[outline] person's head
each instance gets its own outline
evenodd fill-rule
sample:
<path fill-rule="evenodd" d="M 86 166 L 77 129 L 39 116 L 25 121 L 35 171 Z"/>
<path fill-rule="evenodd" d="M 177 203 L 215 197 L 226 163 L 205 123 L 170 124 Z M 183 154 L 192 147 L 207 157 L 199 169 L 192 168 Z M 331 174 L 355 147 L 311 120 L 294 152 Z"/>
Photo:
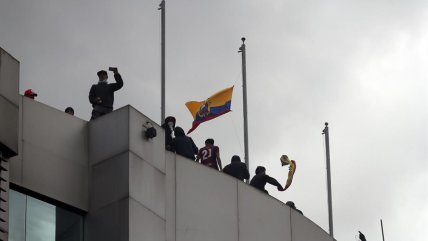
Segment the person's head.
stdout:
<path fill-rule="evenodd" d="M 261 174 L 265 174 L 266 170 L 265 167 L 261 166 L 258 166 L 255 171 L 256 175 Z"/>
<path fill-rule="evenodd" d="M 288 201 L 287 200 L 286 205 L 294 209 L 296 209 L 295 205 L 293 201 Z"/>
<path fill-rule="evenodd" d="M 175 129 L 176 120 L 175 117 L 171 116 L 169 116 L 165 118 L 165 122 L 164 123 L 168 126 L 169 126 L 170 129 L 173 130 Z"/>
<path fill-rule="evenodd" d="M 174 130 L 174 134 L 176 137 L 181 136 L 185 136 L 185 132 L 184 131 L 181 127 L 177 126 Z"/>
<path fill-rule="evenodd" d="M 232 155 L 231 162 L 232 163 L 237 162 L 241 162 L 241 160 L 239 156 L 235 155 L 233 157 Z"/>
<path fill-rule="evenodd" d="M 37 93 L 35 93 L 32 89 L 28 89 L 24 92 L 24 96 L 28 97 L 32 99 L 35 99 L 36 95 L 37 97 Z"/>
<path fill-rule="evenodd" d="M 104 81 L 108 79 L 108 76 L 107 71 L 103 70 L 101 70 L 97 72 L 97 75 L 99 79 L 99 81 Z"/>
<path fill-rule="evenodd" d="M 74 109 L 72 107 L 68 107 L 65 109 L 65 113 L 72 115 L 74 115 Z"/>
<path fill-rule="evenodd" d="M 205 143 L 206 146 L 210 146 L 214 145 L 214 139 L 210 138 L 206 140 Z"/>

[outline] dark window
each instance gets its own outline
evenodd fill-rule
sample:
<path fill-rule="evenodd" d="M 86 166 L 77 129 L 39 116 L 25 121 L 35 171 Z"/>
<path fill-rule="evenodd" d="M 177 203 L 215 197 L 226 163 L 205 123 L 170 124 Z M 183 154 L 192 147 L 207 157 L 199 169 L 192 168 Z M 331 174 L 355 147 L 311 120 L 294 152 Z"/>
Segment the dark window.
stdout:
<path fill-rule="evenodd" d="M 76 241 L 83 240 L 83 217 L 80 215 L 21 193 L 10 189 L 9 216 L 9 241 Z"/>

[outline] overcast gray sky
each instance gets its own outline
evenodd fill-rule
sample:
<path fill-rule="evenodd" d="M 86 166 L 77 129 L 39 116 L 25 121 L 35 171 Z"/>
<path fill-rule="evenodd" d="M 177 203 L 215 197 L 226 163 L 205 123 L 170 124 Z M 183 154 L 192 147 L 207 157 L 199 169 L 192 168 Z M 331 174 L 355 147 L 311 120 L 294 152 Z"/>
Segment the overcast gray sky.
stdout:
<path fill-rule="evenodd" d="M 326 121 L 330 123 L 330 134 L 334 227 L 337 240 L 354 240 L 358 230 L 366 234 L 367 240 L 381 240 L 380 219 L 384 221 L 385 237 L 389 241 L 406 241 L 428 240 L 428 4 L 427 0 L 262 0 L 211 1 L 205 0 L 167 0 L 167 66 L 166 113 L 177 117 L 179 125 L 186 129 L 191 127 L 192 118 L 184 104 L 190 100 L 202 100 L 221 89 L 235 85 L 232 103 L 232 112 L 199 126 L 191 135 L 201 148 L 206 138 L 212 137 L 220 147 L 223 161 L 226 165 L 234 154 L 243 155 L 241 58 L 237 52 L 243 35 L 246 39 L 249 118 L 250 170 L 253 174 L 257 165 L 266 165 L 267 173 L 285 183 L 288 169 L 280 166 L 279 157 L 284 154 L 297 161 L 295 179 L 289 190 L 281 193 L 269 187 L 270 194 L 283 201 L 293 200 L 306 216 L 328 231 L 325 156 L 322 130 Z M 96 71 L 117 65 L 126 84 L 116 95 L 115 108 L 130 104 L 160 124 L 160 14 L 157 8 L 160 1 L 52 0 L 0 0 L 0 46 L 21 61 L 20 92 L 32 87 L 39 95 L 37 100 L 62 110 L 72 105 L 78 117 L 89 120 L 91 108 L 87 98 L 90 86 L 97 81 Z"/>

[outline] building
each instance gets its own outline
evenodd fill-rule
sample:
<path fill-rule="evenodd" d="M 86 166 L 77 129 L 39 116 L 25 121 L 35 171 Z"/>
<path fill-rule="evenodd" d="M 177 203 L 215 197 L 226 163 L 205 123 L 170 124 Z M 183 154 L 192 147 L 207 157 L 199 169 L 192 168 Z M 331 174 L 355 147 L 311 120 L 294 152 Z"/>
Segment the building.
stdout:
<path fill-rule="evenodd" d="M 0 239 L 14 241 L 56 240 L 61 241 L 126 241 L 130 240 L 169 241 L 315 241 L 330 241 L 335 240 L 312 221 L 275 199 L 236 179 L 165 150 L 163 129 L 130 105 L 90 122 L 85 121 L 23 96 L 19 95 L 19 62 L 0 48 L 0 148 L 1 162 Z M 143 136 L 148 122 L 152 123 L 158 134 L 154 139 L 147 139 Z"/>

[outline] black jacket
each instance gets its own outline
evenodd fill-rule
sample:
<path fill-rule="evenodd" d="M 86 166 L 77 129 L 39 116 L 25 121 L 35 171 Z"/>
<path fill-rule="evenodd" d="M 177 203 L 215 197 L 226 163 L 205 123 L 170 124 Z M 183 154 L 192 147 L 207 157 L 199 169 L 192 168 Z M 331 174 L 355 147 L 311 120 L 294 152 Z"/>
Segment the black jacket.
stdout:
<path fill-rule="evenodd" d="M 268 193 L 265 189 L 265 187 L 266 183 L 270 183 L 270 184 L 278 187 L 282 187 L 282 185 L 275 179 L 265 174 L 257 174 L 259 175 L 255 175 L 250 182 L 250 185 L 258 189 L 267 193 Z"/>
<path fill-rule="evenodd" d="M 93 107 L 98 106 L 96 105 L 101 106 L 113 109 L 114 97 L 114 92 L 122 88 L 123 84 L 123 81 L 120 74 L 115 74 L 114 77 L 116 81 L 116 83 L 100 83 L 92 85 L 92 86 L 89 93 L 89 100 Z M 101 101 L 99 104 L 97 101 L 97 97 L 99 97 Z"/>
<path fill-rule="evenodd" d="M 163 124 L 161 126 L 165 131 L 165 148 L 170 151 L 174 151 L 173 146 L 173 139 L 172 135 L 173 131 L 168 124 L 168 122 L 172 121 L 173 122 L 173 126 L 172 129 L 175 129 L 175 125 L 176 121 L 174 117 L 170 116 L 167 116 Z"/>
<path fill-rule="evenodd" d="M 191 159 L 195 161 L 195 156 L 198 152 L 198 148 L 195 144 L 191 137 L 186 136 L 183 129 L 180 127 L 176 127 L 174 131 L 175 138 L 173 139 L 173 143 L 172 147 L 175 151 L 178 154 Z"/>
<path fill-rule="evenodd" d="M 233 162 L 227 165 L 223 168 L 223 172 L 238 179 L 242 181 L 245 179 L 249 179 L 249 172 L 245 163 L 241 162 Z"/>

